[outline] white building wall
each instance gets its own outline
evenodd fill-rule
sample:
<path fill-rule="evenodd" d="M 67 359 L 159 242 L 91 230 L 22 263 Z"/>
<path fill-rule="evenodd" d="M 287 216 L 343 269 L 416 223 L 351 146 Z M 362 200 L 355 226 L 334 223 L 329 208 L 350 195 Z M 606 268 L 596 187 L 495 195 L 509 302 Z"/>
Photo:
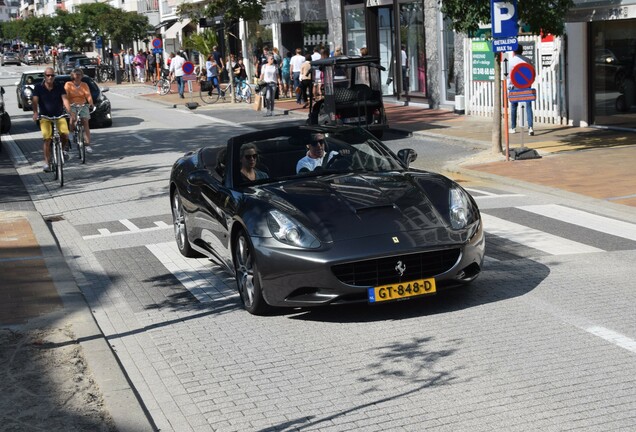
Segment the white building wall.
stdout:
<path fill-rule="evenodd" d="M 567 47 L 567 74 L 566 79 L 568 115 L 568 124 L 572 126 L 589 127 L 588 120 L 590 117 L 588 103 L 590 96 L 588 93 L 588 79 L 587 50 L 586 46 L 587 42 L 587 23 L 566 23 Z"/>

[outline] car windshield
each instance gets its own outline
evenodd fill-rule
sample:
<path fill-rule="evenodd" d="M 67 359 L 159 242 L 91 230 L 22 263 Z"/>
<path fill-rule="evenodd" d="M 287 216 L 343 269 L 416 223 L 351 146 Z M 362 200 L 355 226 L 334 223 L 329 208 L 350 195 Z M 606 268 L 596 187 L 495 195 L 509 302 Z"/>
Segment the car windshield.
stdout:
<path fill-rule="evenodd" d="M 79 63 L 81 66 L 94 65 L 97 63 L 96 59 L 88 58 L 80 58 L 79 61 Z"/>
<path fill-rule="evenodd" d="M 26 84 L 32 84 L 34 85 L 42 82 L 44 78 L 44 74 L 45 73 L 41 72 L 39 73 L 35 73 L 25 74 L 24 77 L 23 82 Z"/>
<path fill-rule="evenodd" d="M 236 168 L 233 184 L 264 183 L 290 179 L 353 173 L 375 173 L 391 171 L 400 171 L 404 169 L 402 165 L 388 148 L 372 134 L 361 128 L 351 127 L 325 130 L 305 128 L 293 129 L 291 134 L 288 129 L 279 135 L 269 137 L 264 134 L 251 134 L 249 139 L 237 139 L 230 143 Z M 241 173 L 252 169 L 259 172 L 248 177 Z M 255 164 L 247 155 L 257 155 Z"/>

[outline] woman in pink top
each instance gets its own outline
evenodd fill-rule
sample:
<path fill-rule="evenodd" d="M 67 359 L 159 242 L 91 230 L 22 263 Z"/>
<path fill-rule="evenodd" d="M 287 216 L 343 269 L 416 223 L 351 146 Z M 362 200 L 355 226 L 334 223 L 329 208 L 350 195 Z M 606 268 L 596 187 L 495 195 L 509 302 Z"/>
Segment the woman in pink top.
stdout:
<path fill-rule="evenodd" d="M 133 61 L 136 69 L 137 79 L 139 83 L 144 83 L 145 79 L 146 58 L 143 51 L 139 50 L 137 55 L 134 57 Z"/>

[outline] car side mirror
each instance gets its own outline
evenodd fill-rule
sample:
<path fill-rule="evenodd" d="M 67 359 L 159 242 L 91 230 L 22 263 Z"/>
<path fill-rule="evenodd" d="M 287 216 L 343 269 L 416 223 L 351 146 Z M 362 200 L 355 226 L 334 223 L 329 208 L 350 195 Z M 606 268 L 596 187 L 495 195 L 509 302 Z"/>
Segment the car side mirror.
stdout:
<path fill-rule="evenodd" d="M 418 158 L 416 157 L 418 156 L 416 151 L 412 149 L 402 149 L 398 151 L 398 157 L 406 166 L 407 167 Z"/>
<path fill-rule="evenodd" d="M 109 91 L 109 87 L 105 86 L 107 87 L 100 87 L 101 92 L 104 93 Z"/>
<path fill-rule="evenodd" d="M 5 93 L 5 91 L 3 87 L 0 87 L 0 94 L 4 95 Z"/>

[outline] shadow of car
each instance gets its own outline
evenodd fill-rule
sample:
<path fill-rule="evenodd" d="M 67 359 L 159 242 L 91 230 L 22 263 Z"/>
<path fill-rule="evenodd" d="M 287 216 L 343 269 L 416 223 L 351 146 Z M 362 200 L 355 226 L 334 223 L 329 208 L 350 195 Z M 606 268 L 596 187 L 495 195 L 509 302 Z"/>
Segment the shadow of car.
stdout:
<path fill-rule="evenodd" d="M 108 127 L 112 126 L 111 105 L 110 100 L 103 94 L 110 89 L 107 87 L 99 87 L 91 77 L 84 76 L 82 79 L 89 87 L 94 103 L 95 109 L 91 114 L 89 125 L 91 128 L 100 127 Z M 55 82 L 62 85 L 71 80 L 70 75 L 59 75 L 55 77 Z"/>
<path fill-rule="evenodd" d="M 41 83 L 44 79 L 44 70 L 30 70 L 23 73 L 20 79 L 16 84 L 16 94 L 18 107 L 24 111 L 32 111 L 32 99 L 33 89 L 36 84 Z"/>
<path fill-rule="evenodd" d="M 1 66 L 5 66 L 7 64 L 14 64 L 20 66 L 22 63 L 20 57 L 18 53 L 11 51 L 9 51 L 2 54 L 2 59 L 0 60 L 0 64 Z"/>

